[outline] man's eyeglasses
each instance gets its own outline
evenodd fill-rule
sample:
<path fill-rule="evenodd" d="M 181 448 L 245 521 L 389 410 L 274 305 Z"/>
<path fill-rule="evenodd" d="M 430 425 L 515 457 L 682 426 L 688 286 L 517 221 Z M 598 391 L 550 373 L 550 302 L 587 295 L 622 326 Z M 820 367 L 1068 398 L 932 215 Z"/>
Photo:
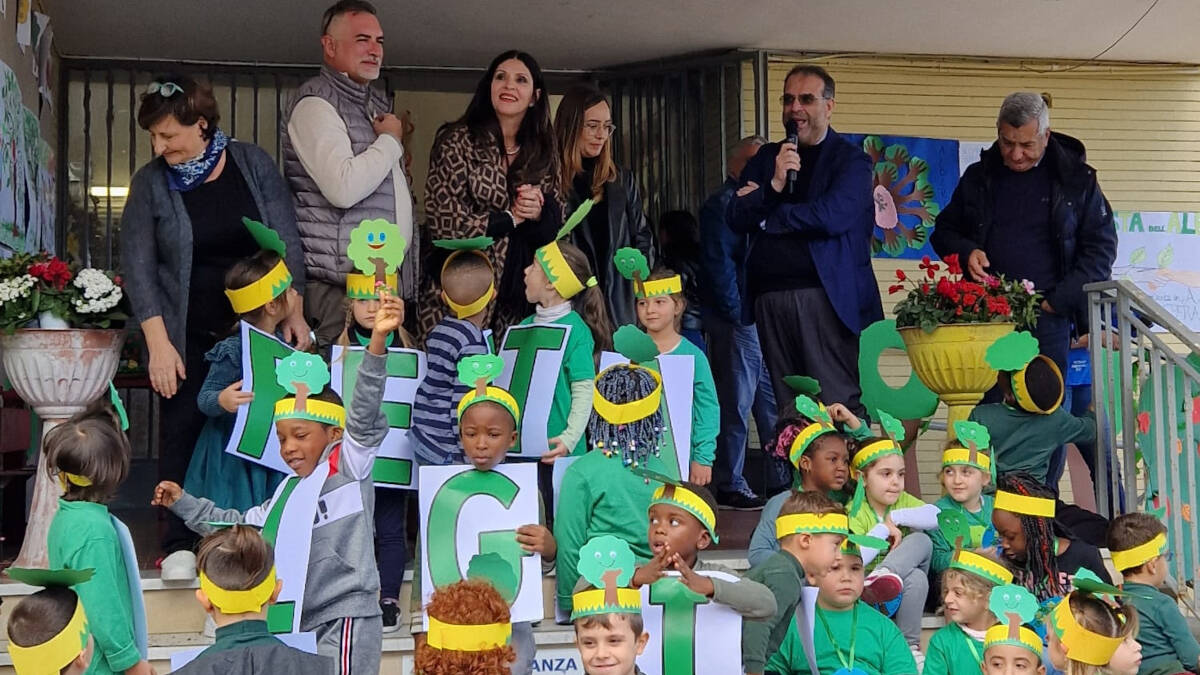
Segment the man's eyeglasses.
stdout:
<path fill-rule="evenodd" d="M 779 99 L 784 107 L 791 107 L 797 100 L 804 106 L 811 106 L 819 100 L 825 100 L 830 98 L 807 93 L 796 96 L 789 94 L 783 94 Z"/>
<path fill-rule="evenodd" d="M 604 123 L 596 121 L 590 121 L 584 123 L 584 128 L 593 135 L 600 136 L 610 136 L 615 133 L 616 125 L 610 122 Z"/>

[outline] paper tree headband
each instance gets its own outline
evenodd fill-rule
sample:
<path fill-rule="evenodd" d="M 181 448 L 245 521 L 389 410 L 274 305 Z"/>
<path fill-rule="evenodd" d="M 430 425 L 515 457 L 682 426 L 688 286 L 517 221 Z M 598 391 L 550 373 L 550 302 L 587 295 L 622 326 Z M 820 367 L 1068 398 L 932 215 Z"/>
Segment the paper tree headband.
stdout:
<path fill-rule="evenodd" d="M 1113 606 L 1098 595 L 1102 594 L 1114 596 L 1130 594 L 1096 579 L 1094 574 L 1084 575 L 1078 574 L 1071 580 L 1075 590 L 1066 595 L 1048 615 L 1047 622 L 1057 636 L 1070 660 L 1094 666 L 1103 666 L 1108 664 L 1115 652 L 1125 640 L 1125 636 L 1110 637 L 1087 629 L 1078 622 L 1070 606 L 1072 597 L 1077 594 L 1089 594 L 1110 607 Z M 1124 616 L 1119 614 L 1117 619 L 1124 620 Z"/>
<path fill-rule="evenodd" d="M 226 589 L 219 586 L 208 577 L 203 571 L 199 572 L 199 584 L 211 603 L 224 614 L 229 615 L 263 611 L 268 604 L 277 586 L 277 579 L 276 570 L 273 565 L 268 574 L 260 583 L 249 589 L 237 590 Z"/>
<path fill-rule="evenodd" d="M 489 269 L 493 269 L 490 258 L 483 251 L 492 245 L 494 241 L 492 237 L 483 236 L 469 239 L 450 239 L 436 240 L 432 242 L 434 247 L 452 251 L 443 264 L 441 270 L 443 274 L 450 263 L 460 255 L 477 255 L 487 263 Z M 454 313 L 456 317 L 462 319 L 477 314 L 484 309 L 495 295 L 495 284 L 493 280 L 486 291 L 477 299 L 466 304 L 460 304 L 451 299 L 443 292 L 443 298 Z"/>
<path fill-rule="evenodd" d="M 851 462 L 851 474 L 857 478 L 866 468 L 879 459 L 891 455 L 903 456 L 903 450 L 901 446 L 905 436 L 903 423 L 883 411 L 878 411 L 877 416 L 886 438 L 868 443 L 855 454 Z M 859 479 L 848 512 L 852 515 L 858 512 L 865 498 L 865 480 Z"/>
<path fill-rule="evenodd" d="M 586 288 L 597 286 L 597 281 L 593 275 L 584 280 L 579 279 L 564 256 L 558 242 L 568 234 L 586 218 L 594 203 L 592 199 L 587 199 L 574 211 L 560 230 L 553 241 L 537 249 L 535 253 L 535 258 L 541 266 L 548 280 L 563 299 L 568 300 L 577 295 Z"/>
<path fill-rule="evenodd" d="M 321 392 L 330 381 L 330 373 L 327 365 L 319 355 L 303 352 L 294 352 L 276 364 L 276 381 L 287 393 L 294 394 L 295 398 L 283 398 L 276 403 L 274 409 L 274 420 L 293 419 L 302 419 L 338 427 L 345 427 L 345 411 L 342 405 L 312 398 Z"/>
<path fill-rule="evenodd" d="M 383 219 L 362 220 L 350 233 L 347 255 L 357 272 L 348 273 L 346 278 L 347 298 L 366 300 L 379 298 L 378 287 L 385 286 L 395 293 L 398 288 L 398 277 L 396 271 L 404 261 L 407 244 L 397 225 Z"/>
<path fill-rule="evenodd" d="M 698 494 L 681 482 L 672 479 L 666 476 L 643 470 L 637 470 L 636 473 L 663 483 L 653 493 L 650 506 L 657 504 L 672 506 L 683 509 L 694 516 L 707 530 L 714 544 L 720 542 L 716 529 L 717 525 L 716 514 L 712 507 Z"/>
<path fill-rule="evenodd" d="M 989 599 L 989 609 L 1001 623 L 989 629 L 985 634 L 984 647 L 985 651 L 994 645 L 1009 645 L 1024 648 L 1040 658 L 1042 653 L 1042 640 L 1035 631 L 1022 625 L 1034 620 L 1039 606 L 1035 597 L 1025 588 L 1007 583 L 992 589 Z"/>
<path fill-rule="evenodd" d="M 946 509 L 940 512 L 937 519 L 941 533 L 954 550 L 953 556 L 949 567 L 976 575 L 995 585 L 1010 584 L 1014 574 L 1001 564 L 985 556 L 963 549 L 964 545 L 970 540 L 970 527 L 965 515 L 959 511 Z"/>
<path fill-rule="evenodd" d="M 844 555 L 856 556 L 862 559 L 864 565 L 869 565 L 876 558 L 879 553 L 889 547 L 889 543 L 882 539 L 863 534 L 850 533 L 842 544 L 841 548 Z"/>
<path fill-rule="evenodd" d="M 429 614 L 427 640 L 430 647 L 445 651 L 471 652 L 488 651 L 500 648 L 510 643 L 512 630 L 510 621 L 485 624 L 454 624 L 442 621 Z M 485 581 L 495 589 L 506 603 L 511 606 L 515 598 L 519 584 L 513 569 L 498 553 L 474 555 L 468 564 L 467 579 Z"/>
<path fill-rule="evenodd" d="M 942 457 L 942 467 L 956 465 L 971 466 L 989 475 L 994 483 L 996 476 L 995 464 L 989 456 L 980 451 L 990 449 L 990 435 L 986 427 L 978 423 L 964 420 L 954 422 L 954 431 L 956 439 L 965 447 L 957 448 L 949 448 L 944 451 Z"/>
<path fill-rule="evenodd" d="M 77 658 L 87 648 L 90 631 L 82 601 L 77 599 L 76 607 L 66 626 L 53 637 L 38 645 L 22 647 L 9 640 L 8 649 L 14 670 L 22 675 L 29 674 L 56 674 Z M 57 570 L 18 568 L 9 568 L 6 573 L 14 580 L 36 586 L 66 588 L 86 582 L 92 578 L 94 569 L 78 570 L 61 569 Z"/>
<path fill-rule="evenodd" d="M 583 579 L 593 587 L 573 593 L 571 621 L 588 616 L 617 613 L 628 614 L 641 614 L 641 597 L 639 591 L 628 587 L 636 568 L 636 559 L 627 542 L 614 536 L 606 535 L 591 539 L 580 550 L 577 570 Z"/>
<path fill-rule="evenodd" d="M 799 466 L 799 460 L 811 445 L 820 437 L 837 431 L 826 409 L 820 404 L 807 396 L 801 395 L 795 398 L 795 408 L 802 415 L 813 422 L 801 429 L 793 440 L 789 452 L 789 457 L 793 465 Z"/>
<path fill-rule="evenodd" d="M 784 377 L 784 382 L 792 391 L 798 395 L 804 395 L 814 399 L 821 393 L 821 387 L 819 383 L 815 378 L 799 375 L 790 375 Z"/>
<path fill-rule="evenodd" d="M 1167 541 L 1165 533 L 1160 532 L 1152 539 L 1142 544 L 1123 551 L 1111 551 L 1113 566 L 1119 571 L 1123 571 L 1138 567 L 1164 554 L 1167 549 Z"/>
<path fill-rule="evenodd" d="M 1040 354 L 1038 340 L 1026 330 L 1001 337 L 989 347 L 986 353 L 986 359 L 989 366 L 997 370 L 1011 373 L 1011 385 L 1014 398 L 1021 409 L 1034 414 L 1049 414 L 1055 411 L 1061 404 L 1064 393 L 1061 384 L 1058 388 L 1058 396 L 1052 405 L 1042 407 L 1034 398 L 1028 386 L 1027 379 L 1028 370 L 1035 361 L 1041 361 L 1041 367 L 1049 368 L 1056 376 L 1061 383 L 1062 374 L 1057 365 L 1049 358 Z"/>
<path fill-rule="evenodd" d="M 826 513 L 822 514 L 806 513 L 794 513 L 780 516 L 776 518 L 776 538 L 780 539 L 795 534 L 835 534 L 845 536 L 849 534 L 848 525 L 848 517 L 843 513 Z"/>
<path fill-rule="evenodd" d="M 1052 498 L 1045 498 L 1023 495 L 1003 490 L 996 490 L 993 510 L 1002 510 L 1018 514 L 1036 517 L 1051 518 L 1055 517 L 1057 502 Z"/>
<path fill-rule="evenodd" d="M 617 250 L 614 256 L 614 263 L 619 273 L 625 278 L 633 282 L 635 298 L 645 298 L 682 293 L 682 279 L 679 274 L 668 278 L 651 281 L 647 281 L 650 272 L 646 256 L 636 248 L 626 247 Z"/>
<path fill-rule="evenodd" d="M 516 424 L 520 419 L 519 407 L 514 397 L 505 389 L 495 386 L 490 386 L 491 382 L 504 371 L 504 362 L 501 357 L 489 354 L 466 357 L 457 363 L 458 381 L 474 389 L 464 394 L 457 407 L 457 415 L 460 419 L 469 407 L 478 403 L 491 402 L 499 405 L 511 415 Z"/>
<path fill-rule="evenodd" d="M 293 278 L 284 261 L 286 248 L 278 233 L 257 221 L 243 217 L 242 222 L 261 248 L 279 254 L 280 261 L 266 274 L 258 280 L 238 289 L 226 289 L 225 293 L 235 314 L 242 315 L 253 311 L 265 305 L 281 295 L 291 286 Z"/>

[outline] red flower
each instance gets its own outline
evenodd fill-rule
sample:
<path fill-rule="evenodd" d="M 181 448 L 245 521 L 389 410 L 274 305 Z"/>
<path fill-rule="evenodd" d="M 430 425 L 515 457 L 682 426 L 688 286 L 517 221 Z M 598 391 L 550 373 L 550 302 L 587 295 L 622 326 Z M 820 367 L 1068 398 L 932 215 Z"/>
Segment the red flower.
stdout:
<path fill-rule="evenodd" d="M 946 278 L 943 278 L 938 281 L 936 288 L 936 293 L 953 301 L 958 301 L 959 294 L 953 283 Z"/>
<path fill-rule="evenodd" d="M 971 308 L 978 303 L 979 297 L 974 294 L 968 293 L 963 295 L 962 302 L 963 306 Z"/>
<path fill-rule="evenodd" d="M 920 289 L 921 287 L 921 293 L 927 295 L 930 293 L 930 287 L 928 283 L 922 283 Z"/>
<path fill-rule="evenodd" d="M 1150 426 L 1150 416 L 1148 412 L 1140 412 L 1137 417 L 1137 426 L 1139 433 L 1145 434 L 1149 432 Z"/>
<path fill-rule="evenodd" d="M 895 272 L 897 280 L 902 282 L 907 280 L 907 277 L 904 271 L 898 268 Z"/>
<path fill-rule="evenodd" d="M 958 254 L 952 254 L 942 259 L 947 266 L 947 270 L 949 274 L 957 276 L 962 274 L 962 269 L 959 263 L 959 258 Z"/>
<path fill-rule="evenodd" d="M 935 273 L 941 268 L 938 264 L 931 262 L 930 256 L 924 256 L 919 266 L 919 268 L 926 272 L 928 279 L 933 280 L 935 277 Z"/>
<path fill-rule="evenodd" d="M 29 270 L 29 274 L 50 284 L 57 290 L 62 290 L 71 278 L 71 273 L 70 269 L 65 262 L 55 257 L 44 263 L 36 263 L 30 266 Z"/>
<path fill-rule="evenodd" d="M 113 283 L 118 286 L 122 286 L 123 285 L 123 281 L 121 276 L 116 274 L 113 278 Z"/>
<path fill-rule="evenodd" d="M 987 307 L 989 312 L 1004 316 L 1009 316 L 1012 310 L 1006 298 L 1004 297 L 987 297 Z"/>
<path fill-rule="evenodd" d="M 890 286 L 888 290 L 889 294 L 894 294 L 904 290 L 904 286 L 900 284 Z"/>
<path fill-rule="evenodd" d="M 963 309 L 960 305 L 960 307 L 957 307 L 955 312 L 956 316 L 961 316 L 963 313 Z"/>

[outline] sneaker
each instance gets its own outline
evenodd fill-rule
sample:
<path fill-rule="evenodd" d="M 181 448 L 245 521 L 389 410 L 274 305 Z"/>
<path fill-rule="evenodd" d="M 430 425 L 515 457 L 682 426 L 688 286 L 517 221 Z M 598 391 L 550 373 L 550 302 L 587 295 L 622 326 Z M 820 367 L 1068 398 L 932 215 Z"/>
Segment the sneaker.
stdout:
<path fill-rule="evenodd" d="M 918 645 L 910 645 L 910 650 L 916 664 L 918 673 L 922 673 L 925 661 L 925 657 Z"/>
<path fill-rule="evenodd" d="M 750 511 L 761 510 L 765 504 L 765 500 L 759 497 L 749 490 L 741 491 L 718 492 L 717 501 L 721 508 L 739 511 Z"/>
<path fill-rule="evenodd" d="M 160 562 L 161 576 L 162 581 L 191 581 L 197 579 L 196 557 L 193 552 L 186 550 L 179 550 L 167 556 Z"/>
<path fill-rule="evenodd" d="M 395 600 L 388 599 L 380 600 L 380 606 L 382 613 L 382 633 L 390 633 L 398 631 L 400 627 L 399 620 L 400 609 Z"/>
<path fill-rule="evenodd" d="M 861 600 L 870 605 L 884 605 L 897 597 L 903 589 L 903 581 L 900 577 L 884 568 L 879 568 L 868 576 L 864 582 L 864 588 Z"/>
<path fill-rule="evenodd" d="M 216 624 L 211 614 L 205 616 L 206 617 L 204 626 L 202 632 L 203 637 L 211 639 L 215 639 Z"/>

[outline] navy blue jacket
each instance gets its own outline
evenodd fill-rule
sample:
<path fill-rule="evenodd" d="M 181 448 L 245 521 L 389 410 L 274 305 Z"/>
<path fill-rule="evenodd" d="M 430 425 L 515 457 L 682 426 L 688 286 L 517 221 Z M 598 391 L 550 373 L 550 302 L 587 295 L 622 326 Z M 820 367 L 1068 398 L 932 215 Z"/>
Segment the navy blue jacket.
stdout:
<path fill-rule="evenodd" d="M 849 330 L 856 334 L 872 323 L 883 318 L 881 298 L 871 262 L 870 243 L 874 227 L 873 184 L 872 163 L 862 149 L 844 139 L 830 127 L 815 167 L 806 202 L 789 203 L 770 186 L 780 143 L 767 144 L 752 158 L 741 175 L 739 187 L 753 181 L 759 188 L 744 196 L 731 198 L 726 214 L 729 226 L 736 231 L 750 234 L 750 250 L 757 246 L 770 246 L 774 235 L 800 232 L 809 236 L 809 245 L 821 283 L 837 315 Z M 746 302 L 742 313 L 750 319 L 754 302 Z"/>
<path fill-rule="evenodd" d="M 1057 250 L 1048 253 L 1057 256 L 1060 275 L 1057 285 L 1045 292 L 1045 298 L 1057 314 L 1073 320 L 1079 333 L 1086 333 L 1088 328 L 1086 295 L 1081 288 L 1086 284 L 1109 279 L 1117 248 L 1117 234 L 1111 208 L 1098 185 L 1095 170 L 1087 164 L 1084 145 L 1075 138 L 1052 132 L 1046 151 L 1052 167 L 1051 220 Z M 1004 165 L 996 143 L 981 153 L 981 159 L 967 168 L 947 205 L 938 215 L 931 239 L 932 246 L 941 258 L 957 252 L 964 266 L 972 250 L 983 248 L 994 221 L 992 186 L 993 178 Z"/>
<path fill-rule="evenodd" d="M 742 300 L 745 292 L 745 267 L 748 235 L 731 230 L 726 223 L 727 207 L 737 188 L 737 183 L 733 177 L 727 177 L 720 190 L 712 195 L 704 202 L 699 215 L 699 224 L 701 248 L 700 273 L 705 312 L 713 314 L 730 324 L 744 324 Z"/>

